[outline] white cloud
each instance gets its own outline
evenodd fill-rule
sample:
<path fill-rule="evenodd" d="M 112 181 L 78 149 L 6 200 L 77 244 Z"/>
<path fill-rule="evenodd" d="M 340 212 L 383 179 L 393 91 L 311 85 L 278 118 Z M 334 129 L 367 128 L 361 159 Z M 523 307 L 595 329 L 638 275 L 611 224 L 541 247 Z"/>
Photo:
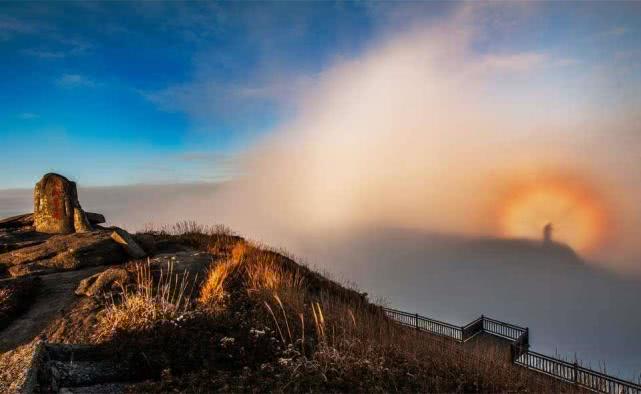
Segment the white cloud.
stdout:
<path fill-rule="evenodd" d="M 91 79 L 83 75 L 79 74 L 64 74 L 55 81 L 60 86 L 67 88 L 83 87 L 90 88 L 96 87 L 97 83 Z"/>

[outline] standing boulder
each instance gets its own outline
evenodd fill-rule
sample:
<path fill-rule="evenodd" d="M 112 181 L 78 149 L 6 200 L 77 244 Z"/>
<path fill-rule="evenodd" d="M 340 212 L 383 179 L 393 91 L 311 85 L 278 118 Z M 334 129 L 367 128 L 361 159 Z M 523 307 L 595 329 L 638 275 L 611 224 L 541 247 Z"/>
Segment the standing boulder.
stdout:
<path fill-rule="evenodd" d="M 76 184 L 63 176 L 52 173 L 47 173 L 36 185 L 34 191 L 34 222 L 35 230 L 39 232 L 55 234 L 66 234 L 74 232 L 74 208 L 80 207 L 77 196 Z"/>

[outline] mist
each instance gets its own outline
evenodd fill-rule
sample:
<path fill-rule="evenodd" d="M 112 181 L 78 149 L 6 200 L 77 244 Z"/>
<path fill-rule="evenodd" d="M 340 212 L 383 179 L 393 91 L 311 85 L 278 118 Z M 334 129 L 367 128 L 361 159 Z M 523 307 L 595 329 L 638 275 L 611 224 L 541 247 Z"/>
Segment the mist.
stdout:
<path fill-rule="evenodd" d="M 296 99 L 295 115 L 241 157 L 244 178 L 231 187 L 225 205 L 233 208 L 232 221 L 246 218 L 251 222 L 264 222 L 296 232 L 365 230 L 371 227 L 390 227 L 471 236 L 539 237 L 540 231 L 549 218 L 542 215 L 525 234 L 511 234 L 501 227 L 502 213 L 512 191 L 526 185 L 534 189 L 552 184 L 581 196 L 566 205 L 557 226 L 557 240 L 568 243 L 590 260 L 624 272 L 641 273 L 638 224 L 641 220 L 641 175 L 638 154 L 641 144 L 638 107 L 603 109 L 599 98 L 610 92 L 601 77 L 567 66 L 569 60 L 547 53 L 480 54 L 472 48 L 482 34 L 493 7 L 467 5 L 455 11 L 450 17 L 429 27 L 410 27 L 379 41 L 357 58 L 341 60 L 317 76 Z M 584 202 L 594 220 L 574 223 L 562 222 Z M 593 226 L 590 245 L 574 243 L 573 233 Z"/>

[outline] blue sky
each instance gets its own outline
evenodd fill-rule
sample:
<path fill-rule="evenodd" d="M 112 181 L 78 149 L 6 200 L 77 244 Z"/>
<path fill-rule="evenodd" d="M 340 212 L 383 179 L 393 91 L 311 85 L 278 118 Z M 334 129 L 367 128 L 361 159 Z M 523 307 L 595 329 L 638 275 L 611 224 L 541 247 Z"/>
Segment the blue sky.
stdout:
<path fill-rule="evenodd" d="M 277 3 L 149 2 L 1 2 L 0 7 L 0 149 L 0 189 L 30 187 L 45 172 L 58 171 L 86 185 L 218 181 L 234 176 L 233 156 L 251 146 L 293 114 L 297 95 L 330 65 L 342 59 L 355 59 L 375 42 L 410 25 L 435 23 L 461 5 L 457 3 L 405 3 L 281 2 Z M 473 43 L 475 52 L 504 54 L 515 53 L 552 53 L 561 61 L 582 66 L 602 64 L 604 58 L 621 59 L 622 68 L 612 72 L 632 72 L 640 57 L 641 17 L 639 3 L 550 3 L 522 4 L 506 3 L 482 22 L 483 32 Z M 506 35 L 503 29 L 513 19 L 520 24 Z"/>

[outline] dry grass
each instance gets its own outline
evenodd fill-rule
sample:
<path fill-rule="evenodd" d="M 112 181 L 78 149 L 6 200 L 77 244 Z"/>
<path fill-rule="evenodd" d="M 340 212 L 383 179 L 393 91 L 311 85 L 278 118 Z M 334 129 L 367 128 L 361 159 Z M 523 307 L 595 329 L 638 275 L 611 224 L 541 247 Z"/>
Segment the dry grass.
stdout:
<path fill-rule="evenodd" d="M 192 221 L 183 221 L 170 226 L 162 226 L 158 228 L 148 224 L 143 230 L 138 232 L 138 234 L 144 234 L 153 235 L 156 240 L 163 242 L 172 242 L 191 246 L 208 252 L 215 256 L 221 256 L 228 255 L 233 247 L 238 241 L 242 241 L 242 238 L 238 236 L 229 228 L 223 225 L 204 226 Z"/>
<path fill-rule="evenodd" d="M 318 279 L 317 274 L 295 264 L 283 256 L 245 242 L 239 242 L 231 250 L 227 259 L 210 270 L 199 297 L 200 303 L 228 309 L 227 296 L 236 289 L 240 289 L 257 305 L 255 315 L 271 327 L 285 350 L 274 369 L 287 378 L 275 383 L 274 389 L 288 391 L 332 391 L 339 390 L 374 391 L 521 391 L 534 389 L 538 391 L 563 390 L 561 386 L 535 376 L 513 366 L 506 357 L 505 350 L 486 346 L 481 349 L 466 349 L 457 343 L 397 326 L 386 318 L 379 307 L 370 304 L 358 293 L 342 288 L 338 292 L 336 282 Z M 330 382 L 343 382 L 337 386 Z"/>
<path fill-rule="evenodd" d="M 138 262 L 133 267 L 136 278 L 133 288 L 121 288 L 121 292 L 117 297 L 112 296 L 100 320 L 99 328 L 95 335 L 97 341 L 110 337 L 118 331 L 137 331 L 147 329 L 159 321 L 171 321 L 175 320 L 188 310 L 191 304 L 191 294 L 186 293 L 190 283 L 188 273 L 175 273 L 173 263 L 169 263 L 157 272 L 153 272 L 149 260 L 145 262 Z"/>
<path fill-rule="evenodd" d="M 284 256 L 246 244 L 239 244 L 231 252 L 231 263 L 242 267 L 230 273 L 227 278 L 242 279 L 244 288 L 257 305 L 264 305 L 264 320 L 270 323 L 287 352 L 281 367 L 289 378 L 279 384 L 278 389 L 297 391 L 355 390 L 368 391 L 458 391 L 573 391 L 573 389 L 511 365 L 505 347 L 488 344 L 475 348 L 463 347 L 455 342 L 400 327 L 386 318 L 379 307 L 369 303 L 361 294 L 341 287 L 296 264 Z M 226 278 L 218 278 L 219 288 L 224 292 Z M 331 381 L 345 382 L 342 386 L 332 386 Z"/>
<path fill-rule="evenodd" d="M 226 294 L 224 288 L 225 284 L 228 280 L 236 275 L 240 266 L 236 261 L 230 259 L 212 267 L 208 273 L 206 279 L 200 292 L 199 301 L 204 304 L 221 304 L 224 300 Z"/>
<path fill-rule="evenodd" d="M 219 262 L 211 266 L 195 303 L 190 302 L 183 279 L 182 285 L 170 271 L 155 277 L 143 264 L 139 269 L 135 289 L 124 291 L 122 299 L 111 302 L 102 318 L 101 335 L 106 337 L 117 331 L 124 334 L 141 331 L 161 321 L 173 321 L 189 310 L 198 311 L 199 316 L 174 331 L 161 331 L 163 336 L 179 334 L 184 342 L 176 343 L 177 348 L 163 355 L 173 367 L 192 372 L 156 387 L 161 391 L 181 390 L 206 392 L 215 384 L 227 391 L 348 392 L 500 392 L 515 391 L 546 392 L 573 391 L 573 389 L 514 366 L 509 362 L 504 349 L 490 345 L 471 349 L 454 342 L 398 326 L 385 317 L 380 307 L 369 303 L 364 295 L 346 288 L 296 263 L 284 255 L 242 240 L 228 232 L 201 228 L 186 221 L 160 236 L 187 242 L 220 257 Z M 189 366 L 183 360 L 188 353 L 191 358 Z M 192 366 L 209 365 L 199 371 Z M 188 352 L 178 346 L 193 348 Z"/>
<path fill-rule="evenodd" d="M 221 303 L 231 288 L 241 286 L 249 292 L 269 290 L 304 289 L 304 277 L 299 269 L 292 271 L 287 269 L 280 262 L 282 256 L 258 248 L 245 241 L 239 241 L 233 247 L 228 258 L 222 262 L 215 265 L 210 269 L 200 293 L 199 301 L 204 304 L 212 304 Z"/>
<path fill-rule="evenodd" d="M 304 295 L 284 298 L 275 293 L 271 300 L 264 299 L 266 314 L 279 338 L 288 350 L 284 363 L 279 367 L 289 377 L 280 383 L 279 389 L 295 391 L 332 391 L 337 390 L 366 391 L 458 392 L 551 391 L 574 391 L 572 388 L 512 365 L 507 356 L 509 352 L 506 348 L 490 343 L 473 348 L 449 340 L 401 327 L 391 322 L 374 306 L 363 304 L 346 304 L 328 294 L 316 301 Z M 338 386 L 333 386 L 332 382 L 343 382 Z"/>

